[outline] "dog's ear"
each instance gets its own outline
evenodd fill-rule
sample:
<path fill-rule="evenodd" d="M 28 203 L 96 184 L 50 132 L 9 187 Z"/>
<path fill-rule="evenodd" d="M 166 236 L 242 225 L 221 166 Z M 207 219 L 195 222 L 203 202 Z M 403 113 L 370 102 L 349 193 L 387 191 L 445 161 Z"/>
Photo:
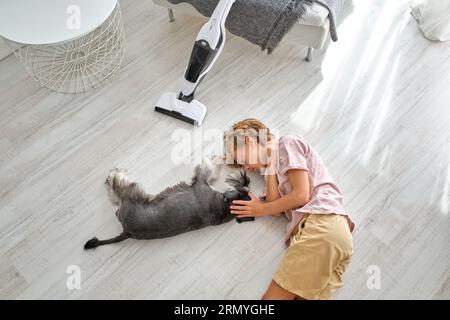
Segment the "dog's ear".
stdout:
<path fill-rule="evenodd" d="M 244 187 L 248 187 L 250 183 L 250 179 L 247 174 L 245 170 L 240 170 L 242 186 Z"/>
<path fill-rule="evenodd" d="M 237 175 L 230 175 L 226 178 L 226 182 L 240 192 L 247 193 L 248 193 L 249 189 L 248 187 L 250 183 L 250 179 L 246 173 L 246 172 L 242 170 L 241 169 Z"/>

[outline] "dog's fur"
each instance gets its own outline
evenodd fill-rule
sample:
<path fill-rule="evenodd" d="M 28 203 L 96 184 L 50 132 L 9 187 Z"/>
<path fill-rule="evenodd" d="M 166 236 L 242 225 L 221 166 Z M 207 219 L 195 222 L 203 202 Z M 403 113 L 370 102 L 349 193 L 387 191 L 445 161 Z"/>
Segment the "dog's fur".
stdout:
<path fill-rule="evenodd" d="M 84 249 L 92 249 L 102 245 L 119 242 L 129 238 L 140 239 L 151 239 L 168 237 L 212 225 L 218 225 L 232 220 L 234 216 L 229 212 L 229 205 L 232 200 L 241 199 L 248 199 L 248 187 L 250 180 L 243 170 L 236 176 L 229 176 L 226 181 L 234 188 L 223 193 L 213 189 L 211 185 L 218 176 L 217 167 L 207 160 L 205 163 L 196 167 L 194 176 L 190 184 L 183 182 L 168 188 L 156 195 L 147 194 L 139 184 L 127 181 L 127 175 L 125 170 L 117 169 L 112 169 L 106 180 L 106 185 L 111 199 L 114 204 L 119 205 L 116 215 L 123 227 L 123 232 L 116 237 L 106 240 L 100 240 L 93 238 L 84 245 Z"/>

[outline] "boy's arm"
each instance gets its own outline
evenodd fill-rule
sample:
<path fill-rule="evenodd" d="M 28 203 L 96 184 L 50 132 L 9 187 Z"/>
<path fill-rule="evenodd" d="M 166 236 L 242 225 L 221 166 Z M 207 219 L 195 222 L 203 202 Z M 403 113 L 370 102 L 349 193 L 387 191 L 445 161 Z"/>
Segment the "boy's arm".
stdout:
<path fill-rule="evenodd" d="M 291 190 L 288 194 L 270 202 L 263 202 L 250 192 L 249 195 L 251 199 L 250 201 L 242 200 L 234 200 L 232 205 L 230 207 L 232 214 L 236 214 L 239 218 L 270 215 L 274 215 L 285 211 L 303 206 L 310 201 L 309 181 L 308 172 L 300 169 L 292 169 L 287 172 L 289 182 L 291 186 Z"/>
<path fill-rule="evenodd" d="M 304 170 L 293 169 L 288 171 L 287 173 L 290 185 L 291 185 L 291 192 L 282 197 L 278 196 L 278 199 L 268 202 L 264 203 L 263 207 L 263 215 L 267 215 L 276 214 L 291 209 L 300 207 L 308 203 L 310 199 L 309 182 L 308 172 Z"/>
<path fill-rule="evenodd" d="M 271 202 L 276 200 L 280 198 L 281 197 L 278 190 L 278 182 L 277 175 L 275 174 L 273 175 L 269 175 L 265 176 L 266 184 L 266 194 L 265 201 L 267 202 Z M 278 212 L 280 213 L 275 213 L 272 215 L 278 216 L 282 216 L 284 212 Z"/>
<path fill-rule="evenodd" d="M 265 177 L 266 183 L 266 201 L 269 202 L 276 200 L 281 197 L 278 191 L 278 182 L 276 174 L 274 175 L 269 175 Z"/>

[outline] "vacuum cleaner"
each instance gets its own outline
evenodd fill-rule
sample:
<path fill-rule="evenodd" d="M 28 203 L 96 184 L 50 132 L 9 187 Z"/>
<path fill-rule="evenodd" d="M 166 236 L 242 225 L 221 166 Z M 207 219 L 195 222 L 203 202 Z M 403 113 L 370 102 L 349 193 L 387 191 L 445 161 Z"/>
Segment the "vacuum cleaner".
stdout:
<path fill-rule="evenodd" d="M 194 98 L 194 93 L 196 89 L 213 65 L 222 51 L 225 41 L 225 22 L 231 8 L 236 0 L 220 0 L 207 23 L 201 29 L 196 38 L 189 62 L 185 72 L 179 92 L 167 92 L 162 95 L 156 104 L 155 111 L 159 112 L 195 125 L 200 126 L 205 118 L 207 111 L 206 107 L 200 102 Z"/>

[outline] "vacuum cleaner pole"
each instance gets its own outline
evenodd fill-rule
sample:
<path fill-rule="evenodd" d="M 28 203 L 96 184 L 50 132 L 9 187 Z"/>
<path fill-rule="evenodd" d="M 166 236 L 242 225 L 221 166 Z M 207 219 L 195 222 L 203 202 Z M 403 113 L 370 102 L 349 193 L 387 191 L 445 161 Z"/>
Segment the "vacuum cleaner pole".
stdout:
<path fill-rule="evenodd" d="M 189 61 L 188 67 L 186 68 L 179 92 L 177 94 L 172 92 L 164 93 L 156 104 L 155 110 L 165 114 L 196 125 L 201 125 L 206 114 L 206 107 L 197 100 L 194 99 L 194 93 L 197 87 L 216 61 L 222 50 L 225 42 L 226 35 L 225 22 L 231 8 L 235 0 L 220 0 L 209 20 L 200 30 L 196 38 Z"/>

